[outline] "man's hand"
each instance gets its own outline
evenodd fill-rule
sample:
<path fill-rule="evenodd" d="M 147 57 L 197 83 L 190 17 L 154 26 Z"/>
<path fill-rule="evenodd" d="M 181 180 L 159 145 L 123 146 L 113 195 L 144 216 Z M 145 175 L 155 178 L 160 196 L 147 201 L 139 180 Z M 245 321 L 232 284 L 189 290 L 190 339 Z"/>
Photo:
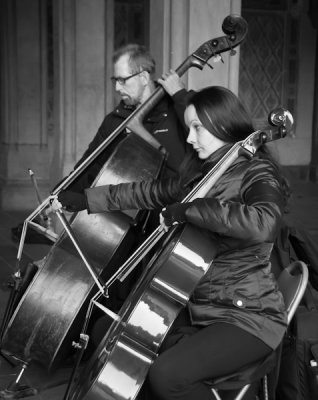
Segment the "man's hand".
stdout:
<path fill-rule="evenodd" d="M 169 73 L 165 73 L 161 75 L 163 77 L 158 79 L 158 83 L 162 86 L 169 95 L 172 96 L 176 93 L 182 89 L 184 89 L 184 86 L 180 78 L 177 73 L 173 70 L 171 69 Z"/>

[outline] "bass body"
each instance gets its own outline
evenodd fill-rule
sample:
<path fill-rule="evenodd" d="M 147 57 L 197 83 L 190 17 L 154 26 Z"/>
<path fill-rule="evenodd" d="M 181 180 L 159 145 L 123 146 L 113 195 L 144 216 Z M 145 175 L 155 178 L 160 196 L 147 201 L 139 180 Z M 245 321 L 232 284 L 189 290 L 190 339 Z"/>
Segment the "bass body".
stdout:
<path fill-rule="evenodd" d="M 59 363 L 70 352 L 72 341 L 77 340 L 82 327 L 89 300 L 96 291 L 96 285 L 90 273 L 67 235 L 63 234 L 54 245 L 41 263 L 41 267 L 24 294 L 10 319 L 2 340 L 2 351 L 26 364 L 35 361 L 53 370 Z M 70 224 L 84 254 L 97 275 L 103 280 L 108 279 L 136 246 L 138 218 L 140 213 L 135 211 L 128 213 L 120 212 L 97 214 L 88 214 L 86 210 L 75 215 Z M 157 176 L 164 162 L 164 155 L 134 134 L 129 134 L 116 147 L 96 179 L 94 186 L 153 178 Z"/>
<path fill-rule="evenodd" d="M 120 314 L 120 322 L 114 322 L 87 365 L 74 389 L 72 400 L 131 400 L 136 397 L 165 337 L 179 313 L 186 305 L 195 287 L 212 263 L 216 250 L 209 235 L 205 234 L 194 226 L 188 225 L 173 231 L 162 245 L 162 249 L 156 254 L 122 308 Z"/>

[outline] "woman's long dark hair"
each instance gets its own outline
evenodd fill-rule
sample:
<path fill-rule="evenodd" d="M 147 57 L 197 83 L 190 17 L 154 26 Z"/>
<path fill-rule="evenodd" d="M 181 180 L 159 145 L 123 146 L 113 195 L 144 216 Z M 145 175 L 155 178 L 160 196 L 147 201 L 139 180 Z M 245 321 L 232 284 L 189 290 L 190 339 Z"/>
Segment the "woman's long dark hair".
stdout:
<path fill-rule="evenodd" d="M 230 143 L 234 143 L 246 139 L 249 135 L 255 131 L 251 118 L 249 114 L 242 103 L 235 94 L 225 87 L 217 86 L 210 86 L 192 94 L 188 97 L 186 105 L 193 105 L 200 120 L 203 125 L 211 134 L 224 141 Z M 281 170 L 279 163 L 274 157 L 266 145 L 262 145 L 257 151 L 256 156 L 265 159 L 269 160 L 275 165 L 277 169 Z M 286 201 L 290 194 L 289 185 L 281 172 L 282 186 L 284 190 Z M 195 160 L 187 160 L 188 165 L 195 165 Z M 183 170 L 189 170 L 187 167 Z"/>
<path fill-rule="evenodd" d="M 186 106 L 193 105 L 200 120 L 204 127 L 212 134 L 218 138 L 226 142 L 233 143 L 244 139 L 254 131 L 252 120 L 241 102 L 235 94 L 225 87 L 217 86 L 210 86 L 199 91 L 188 98 Z"/>

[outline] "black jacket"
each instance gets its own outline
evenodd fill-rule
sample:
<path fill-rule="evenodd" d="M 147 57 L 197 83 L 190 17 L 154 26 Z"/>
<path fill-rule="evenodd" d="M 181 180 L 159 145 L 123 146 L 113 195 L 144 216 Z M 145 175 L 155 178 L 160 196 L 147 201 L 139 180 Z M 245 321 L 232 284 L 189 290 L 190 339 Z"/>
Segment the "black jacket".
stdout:
<path fill-rule="evenodd" d="M 198 285 L 189 304 L 192 323 L 198 325 L 206 325 L 218 320 L 234 324 L 258 337 L 274 349 L 280 342 L 286 329 L 286 316 L 282 295 L 278 290 L 276 282 L 272 274 L 269 260 L 274 241 L 281 224 L 284 202 L 279 172 L 272 162 L 255 157 L 252 161 L 240 156 L 222 176 L 205 197 L 194 200 L 187 209 L 185 215 L 188 223 L 193 224 L 207 231 L 213 244 L 217 246 L 217 254 L 210 269 Z M 155 180 L 104 186 L 86 190 L 89 212 L 99 212 L 123 209 L 151 209 L 180 201 L 191 188 L 184 185 L 184 180 L 180 177 L 161 181 Z M 202 167 L 202 173 L 211 168 L 225 151 L 224 147 L 211 156 Z"/>
<path fill-rule="evenodd" d="M 174 174 L 178 169 L 186 154 L 190 149 L 186 142 L 187 133 L 183 121 L 183 114 L 185 107 L 185 103 L 187 92 L 183 90 L 177 93 L 171 98 L 166 95 L 146 116 L 143 123 L 147 131 L 150 133 L 161 143 L 168 153 L 168 157 L 163 174 L 168 175 Z M 135 107 L 126 105 L 121 101 L 117 107 L 106 116 L 92 141 L 81 158 L 76 164 L 74 170 L 113 132 L 128 118 L 135 109 Z M 86 188 L 90 187 L 94 179 L 107 160 L 110 154 L 125 133 L 123 133 L 101 154 L 89 166 L 76 181 L 71 184 L 69 190 L 81 192 Z"/>

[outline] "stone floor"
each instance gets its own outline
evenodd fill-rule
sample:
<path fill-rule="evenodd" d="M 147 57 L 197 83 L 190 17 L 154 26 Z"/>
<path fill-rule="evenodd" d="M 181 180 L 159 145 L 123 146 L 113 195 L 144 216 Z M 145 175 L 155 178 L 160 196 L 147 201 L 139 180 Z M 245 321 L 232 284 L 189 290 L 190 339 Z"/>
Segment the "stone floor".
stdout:
<path fill-rule="evenodd" d="M 0 320 L 2 321 L 10 291 L 6 285 L 15 270 L 18 244 L 11 239 L 11 228 L 15 226 L 26 217 L 29 213 L 23 213 L 0 211 Z M 44 366 L 34 365 L 30 365 L 23 374 L 21 379 L 21 383 L 35 389 L 37 392 L 28 398 L 34 400 L 59 400 L 64 399 L 65 393 L 72 368 L 72 364 L 61 367 L 53 373 L 48 373 Z M 300 182 L 296 182 L 292 185 L 293 193 L 290 210 L 288 217 L 291 223 L 299 225 L 306 229 L 311 235 L 314 240 L 318 242 L 318 184 Z M 15 380 L 20 370 L 20 367 L 11 365 L 5 357 L 0 356 L 0 398 L 16 398 L 19 396 L 7 390 L 11 382 Z M 26 244 L 23 249 L 23 255 L 21 264 L 26 263 L 32 260 L 38 260 L 48 253 L 49 246 L 44 244 Z"/>

